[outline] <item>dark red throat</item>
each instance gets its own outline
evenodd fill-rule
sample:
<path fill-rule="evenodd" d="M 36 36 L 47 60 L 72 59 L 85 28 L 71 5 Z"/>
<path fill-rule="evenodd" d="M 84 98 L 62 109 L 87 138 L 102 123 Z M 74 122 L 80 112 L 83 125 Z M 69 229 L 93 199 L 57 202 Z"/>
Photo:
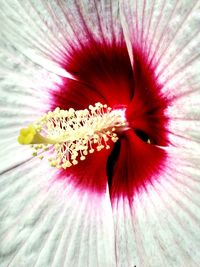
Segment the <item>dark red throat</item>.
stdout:
<path fill-rule="evenodd" d="M 162 84 L 159 84 L 158 79 L 155 75 L 155 67 L 143 50 L 138 47 L 133 48 L 134 62 L 133 67 L 131 65 L 126 47 L 124 43 L 102 44 L 94 41 L 77 50 L 74 49 L 70 57 L 66 61 L 65 68 L 78 80 L 63 80 L 63 85 L 56 92 L 52 94 L 52 109 L 58 106 L 62 109 L 68 109 L 72 107 L 75 109 L 80 109 L 87 108 L 90 104 L 94 104 L 100 102 L 114 108 L 127 107 L 126 114 L 130 129 L 120 133 L 119 140 L 115 145 L 111 144 L 111 150 L 103 150 L 88 156 L 86 160 L 81 162 L 77 165 L 65 170 L 60 171 L 57 179 L 67 179 L 80 189 L 96 193 L 104 193 L 108 182 L 111 199 L 113 200 L 121 196 L 126 197 L 130 200 L 134 197 L 134 193 L 145 187 L 149 183 L 158 177 L 163 168 L 166 157 L 166 153 L 158 146 L 167 146 L 168 142 L 167 133 L 167 127 L 168 119 L 165 114 L 165 110 L 169 104 L 169 100 L 161 94 Z"/>

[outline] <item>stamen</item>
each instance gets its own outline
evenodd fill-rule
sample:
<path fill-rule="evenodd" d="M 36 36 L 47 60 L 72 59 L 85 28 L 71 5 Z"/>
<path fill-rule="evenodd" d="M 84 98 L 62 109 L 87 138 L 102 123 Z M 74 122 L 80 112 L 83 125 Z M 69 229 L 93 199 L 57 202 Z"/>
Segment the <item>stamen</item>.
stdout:
<path fill-rule="evenodd" d="M 74 111 L 71 107 L 69 110 L 62 110 L 57 107 L 54 111 L 50 111 L 39 119 L 34 123 L 26 128 L 21 129 L 18 139 L 19 144 L 30 145 L 33 149 L 33 156 L 37 156 L 39 151 L 40 159 L 43 159 L 45 152 L 51 149 L 55 155 L 55 157 L 50 157 L 49 162 L 52 167 L 61 168 L 65 169 L 74 165 L 78 164 L 78 161 L 84 161 L 89 153 L 91 154 L 97 151 L 110 148 L 109 141 L 116 142 L 118 139 L 117 133 L 124 130 L 128 127 L 125 115 L 125 109 L 112 109 L 106 105 L 102 105 L 101 103 L 96 103 L 94 106 L 90 105 L 88 109 Z"/>

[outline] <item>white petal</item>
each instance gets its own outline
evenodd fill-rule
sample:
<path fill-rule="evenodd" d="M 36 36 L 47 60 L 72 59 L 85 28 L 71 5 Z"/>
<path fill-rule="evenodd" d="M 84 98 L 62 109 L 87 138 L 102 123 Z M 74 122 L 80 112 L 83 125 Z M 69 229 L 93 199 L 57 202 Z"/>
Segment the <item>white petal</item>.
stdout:
<path fill-rule="evenodd" d="M 166 165 L 157 182 L 147 188 L 148 190 L 135 197 L 131 208 L 126 201 L 119 201 L 115 211 L 115 223 L 117 246 L 117 260 L 121 267 L 127 258 L 127 266 L 149 266 L 153 267 L 166 266 L 199 266 L 200 260 L 198 249 L 200 245 L 200 215 L 199 211 L 200 203 L 200 122 L 200 38 L 199 31 L 200 19 L 199 15 L 200 7 L 199 1 L 131 1 L 127 2 L 122 0 L 120 4 L 121 20 L 130 57 L 134 57 L 134 46 L 141 48 L 152 64 L 157 64 L 156 71 L 159 81 L 163 86 L 162 93 L 168 97 L 174 98 L 166 113 L 170 120 L 168 126 L 170 145 L 166 150 L 168 157 Z M 132 50 L 129 48 L 132 43 Z"/>
<path fill-rule="evenodd" d="M 148 188 L 148 190 L 135 197 L 132 209 L 127 201 L 120 201 L 115 209 L 115 226 L 117 246 L 117 261 L 120 266 L 150 266 L 154 267 L 165 266 L 198 266 L 200 259 L 198 248 L 200 244 L 199 228 L 200 214 L 196 213 L 196 210 L 199 209 L 199 195 L 200 191 L 196 192 L 193 187 L 187 190 L 187 183 L 182 181 L 183 174 L 175 181 L 173 176 L 170 180 L 166 174 L 162 182 L 156 183 Z M 126 261 L 126 265 L 122 264 Z"/>
<path fill-rule="evenodd" d="M 32 160 L 15 169 L 1 175 L 0 206 L 1 221 L 0 226 L 0 253 L 2 266 L 20 266 L 26 266 L 30 265 L 34 266 L 95 266 L 115 266 L 114 249 L 114 236 L 112 218 L 112 212 L 109 199 L 108 194 L 101 197 L 93 195 L 80 193 L 68 184 L 60 183 L 56 183 L 52 184 L 51 177 L 56 173 L 50 169 L 46 168 L 46 163 L 38 164 L 37 160 Z M 49 175 L 45 175 L 48 171 Z"/>
<path fill-rule="evenodd" d="M 95 33 L 98 38 L 108 35 L 112 36 L 101 23 L 101 18 L 97 21 L 95 8 L 102 10 L 101 16 L 110 12 L 110 7 L 106 1 L 95 7 L 94 3 L 90 6 L 83 3 L 76 4 L 70 1 L 68 5 L 63 1 L 20 1 L 10 0 L 1 2 L 1 9 L 0 13 L 1 21 L 1 53 L 0 57 L 1 61 L 0 71 L 1 85 L 1 104 L 0 108 L 1 116 L 0 122 L 1 126 L 0 137 L 0 170 L 1 174 L 0 189 L 0 266 L 41 266 L 68 266 L 72 267 L 83 266 L 103 266 L 112 267 L 116 266 L 114 251 L 114 234 L 111 205 L 108 194 L 100 196 L 92 196 L 86 193 L 82 194 L 68 184 L 58 183 L 50 184 L 56 172 L 50 168 L 46 162 L 31 158 L 31 152 L 28 148 L 20 146 L 17 142 L 17 138 L 20 128 L 32 122 L 45 111 L 49 109 L 51 102 L 51 91 L 56 89 L 62 81 L 62 77 L 74 78 L 61 67 L 71 44 L 80 45 L 78 37 L 87 38 L 86 29 L 82 22 L 82 18 L 78 12 L 81 7 L 85 9 L 80 11 L 86 15 L 87 9 L 92 8 L 91 20 L 84 18 L 89 23 L 96 27 Z M 111 24 L 110 17 L 106 16 L 107 20 L 102 21 L 105 25 Z M 116 31 L 119 27 L 112 22 Z M 75 11 L 78 16 L 74 19 Z"/>

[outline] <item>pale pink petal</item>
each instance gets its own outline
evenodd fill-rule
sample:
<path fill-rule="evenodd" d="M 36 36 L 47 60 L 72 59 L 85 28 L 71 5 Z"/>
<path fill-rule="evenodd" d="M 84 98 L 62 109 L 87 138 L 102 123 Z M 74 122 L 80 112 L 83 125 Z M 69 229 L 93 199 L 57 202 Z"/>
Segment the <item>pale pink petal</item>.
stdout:
<path fill-rule="evenodd" d="M 155 72 L 161 85 L 161 93 L 171 101 L 165 113 L 169 119 L 167 128 L 168 132 L 169 143 L 167 147 L 159 147 L 167 153 L 167 159 L 161 174 L 135 196 L 131 205 L 128 199 L 117 199 L 114 206 L 116 239 L 118 243 L 117 248 L 117 259 L 120 267 L 127 259 L 127 266 L 135 265 L 140 266 L 200 266 L 200 255 L 198 251 L 200 244 L 200 215 L 199 211 L 200 187 L 200 173 L 199 169 L 200 157 L 200 78 L 200 67 L 199 62 L 200 56 L 199 13 L 200 9 L 199 1 L 145 1 L 120 1 L 120 11 L 123 29 L 125 35 L 130 57 L 133 62 L 135 49 L 139 47 L 147 56 L 149 64 L 155 66 Z M 141 168 L 146 168 L 145 161 Z"/>
<path fill-rule="evenodd" d="M 1 81 L 0 120 L 0 170 L 1 174 L 0 185 L 0 266 L 31 266 L 104 267 L 120 266 L 125 267 L 200 266 L 200 216 L 199 212 L 200 182 L 200 89 L 200 68 L 199 1 L 136 0 L 128 1 L 94 0 L 90 1 L 38 0 L 1 0 L 0 5 L 1 26 L 0 31 L 0 77 Z M 17 137 L 19 129 L 33 121 L 44 112 L 52 108 L 54 97 L 65 84 L 78 84 L 80 77 L 68 67 L 71 55 L 84 46 L 93 43 L 126 45 L 132 66 L 135 72 L 134 58 L 136 46 L 152 68 L 162 94 L 170 99 L 168 109 L 164 109 L 167 120 L 167 145 L 156 145 L 154 151 L 162 151 L 167 156 L 161 167 L 159 172 L 155 172 L 145 185 L 139 188 L 129 195 L 129 187 L 125 186 L 128 193 L 111 197 L 108 184 L 100 193 L 77 189 L 68 177 L 54 181 L 58 174 L 56 170 L 49 167 L 46 161 L 32 158 L 30 150 L 17 144 Z M 127 155 L 132 156 L 141 146 L 149 157 L 143 162 L 140 154 L 141 169 L 151 164 L 151 154 L 147 144 L 138 145 L 135 151 L 133 142 Z M 104 98 L 115 104 L 121 99 L 120 93 L 111 99 L 104 96 L 109 95 L 103 85 Z M 89 101 L 88 94 L 84 94 L 84 105 Z M 91 172 L 85 164 L 85 175 Z M 129 172 L 134 173 L 133 167 L 128 164 Z M 134 101 L 129 111 L 140 109 L 134 107 Z M 124 171 L 125 160 L 119 164 Z M 125 95 L 122 101 L 127 102 L 129 98 Z M 97 161 L 96 171 L 101 170 Z"/>

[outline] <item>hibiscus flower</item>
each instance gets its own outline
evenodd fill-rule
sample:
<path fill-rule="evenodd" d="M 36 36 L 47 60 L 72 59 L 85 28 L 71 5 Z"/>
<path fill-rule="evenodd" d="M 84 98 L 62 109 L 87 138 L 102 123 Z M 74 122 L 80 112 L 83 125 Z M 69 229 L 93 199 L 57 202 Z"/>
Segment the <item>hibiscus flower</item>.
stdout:
<path fill-rule="evenodd" d="M 199 1 L 177 1 L 155 0 L 151 1 L 95 0 L 90 1 L 38 0 L 1 0 L 0 10 L 1 24 L 1 108 L 1 120 L 0 209 L 0 266 L 20 266 L 115 267 L 200 266 L 200 260 L 200 215 L 199 211 L 200 177 L 200 91 L 199 40 L 200 10 Z M 33 156 L 29 145 L 34 149 Z"/>

